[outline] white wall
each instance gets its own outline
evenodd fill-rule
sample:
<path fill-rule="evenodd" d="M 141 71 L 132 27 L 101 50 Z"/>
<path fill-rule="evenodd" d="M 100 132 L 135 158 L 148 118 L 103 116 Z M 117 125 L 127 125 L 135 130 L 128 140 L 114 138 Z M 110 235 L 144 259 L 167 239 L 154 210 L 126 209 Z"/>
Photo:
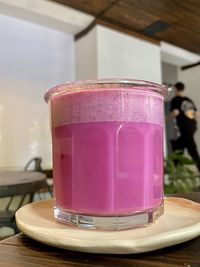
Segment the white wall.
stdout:
<path fill-rule="evenodd" d="M 185 94 L 193 100 L 200 114 L 200 65 L 186 70 L 183 70 L 179 69 L 178 76 L 178 80 L 184 83 L 186 88 L 185 90 Z M 198 146 L 199 154 L 200 152 L 200 115 L 198 117 L 198 130 L 195 135 L 195 138 Z"/>
<path fill-rule="evenodd" d="M 43 97 L 46 89 L 63 82 L 74 79 L 74 64 L 75 60 L 74 53 L 74 43 L 73 36 L 66 33 L 62 33 L 58 31 L 8 16 L 0 15 L 0 34 L 1 38 L 0 45 L 0 139 L 0 168 L 23 168 L 26 162 L 33 156 L 43 156 L 43 167 L 51 166 L 51 144 L 49 126 L 49 116 L 48 105 L 44 102 Z"/>
<path fill-rule="evenodd" d="M 128 35 L 102 26 L 97 26 L 98 36 L 98 77 L 121 77 L 137 79 L 141 79 L 148 80 L 160 83 L 161 81 L 161 67 L 160 48 L 159 46 Z"/>
<path fill-rule="evenodd" d="M 76 70 L 77 68 L 76 79 L 104 78 L 109 77 L 109 78 L 116 77 L 141 79 L 148 80 L 160 83 L 161 81 L 161 65 L 160 48 L 159 46 L 128 35 L 102 26 L 95 26 L 91 32 L 76 41 Z"/>
<path fill-rule="evenodd" d="M 178 67 L 175 65 L 170 64 L 168 63 L 162 62 L 162 82 L 164 83 L 173 84 L 177 82 L 178 76 Z"/>
<path fill-rule="evenodd" d="M 98 66 L 97 57 L 97 33 L 96 28 L 93 28 L 86 36 L 77 40 L 75 44 L 76 54 L 76 79 L 78 80 L 91 79 L 95 79 L 98 77 L 97 70 Z"/>

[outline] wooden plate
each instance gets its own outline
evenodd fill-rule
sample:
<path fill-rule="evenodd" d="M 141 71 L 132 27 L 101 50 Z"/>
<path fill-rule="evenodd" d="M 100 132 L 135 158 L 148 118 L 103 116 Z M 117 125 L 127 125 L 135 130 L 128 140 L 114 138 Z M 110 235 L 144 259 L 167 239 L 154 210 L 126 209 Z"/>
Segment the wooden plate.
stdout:
<path fill-rule="evenodd" d="M 139 253 L 156 250 L 162 248 L 184 242 L 200 235 L 200 204 L 186 199 L 170 197 L 164 199 L 164 214 L 154 223 L 144 227 L 118 231 L 104 231 L 80 229 L 59 223 L 54 219 L 53 212 L 53 199 L 33 203 L 25 206 L 18 210 L 16 214 L 16 220 L 18 228 L 25 234 L 31 238 L 45 244 L 66 249 L 85 252 L 95 253 L 118 254 L 130 254 Z"/>

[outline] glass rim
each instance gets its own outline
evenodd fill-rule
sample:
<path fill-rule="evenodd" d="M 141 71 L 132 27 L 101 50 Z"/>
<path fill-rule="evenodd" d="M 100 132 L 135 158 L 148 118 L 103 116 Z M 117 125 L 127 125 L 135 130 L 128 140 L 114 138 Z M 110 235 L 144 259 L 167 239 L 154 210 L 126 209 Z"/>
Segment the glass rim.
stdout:
<path fill-rule="evenodd" d="M 164 85 L 149 81 L 144 80 L 130 79 L 126 79 L 116 78 L 112 79 L 106 78 L 107 79 L 88 80 L 76 81 L 72 81 L 61 84 L 47 90 L 44 96 L 45 101 L 48 103 L 49 99 L 51 99 L 51 97 L 67 93 L 78 92 L 84 91 L 104 88 L 108 88 L 112 89 L 117 85 L 120 89 L 132 87 L 139 89 L 141 87 L 145 87 L 157 93 L 158 93 L 165 98 L 167 97 L 168 93 L 168 88 Z"/>

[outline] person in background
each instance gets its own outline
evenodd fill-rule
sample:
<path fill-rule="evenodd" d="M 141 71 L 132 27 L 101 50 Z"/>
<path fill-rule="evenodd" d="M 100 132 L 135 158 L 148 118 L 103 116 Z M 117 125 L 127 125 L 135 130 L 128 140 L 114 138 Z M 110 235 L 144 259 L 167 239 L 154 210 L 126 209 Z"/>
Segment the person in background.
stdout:
<path fill-rule="evenodd" d="M 197 167 L 200 173 L 200 158 L 194 138 L 194 133 L 196 132 L 197 128 L 197 120 L 196 122 L 197 110 L 195 106 L 195 105 L 191 99 L 185 96 L 184 92 L 185 88 L 184 84 L 181 82 L 179 82 L 174 85 L 175 89 L 175 96 L 171 101 L 170 112 L 171 110 L 170 116 L 171 118 L 175 118 L 179 131 L 179 137 L 174 142 L 173 147 L 173 151 L 178 150 L 184 150 L 186 148 L 188 152 L 191 157 L 196 163 Z"/>

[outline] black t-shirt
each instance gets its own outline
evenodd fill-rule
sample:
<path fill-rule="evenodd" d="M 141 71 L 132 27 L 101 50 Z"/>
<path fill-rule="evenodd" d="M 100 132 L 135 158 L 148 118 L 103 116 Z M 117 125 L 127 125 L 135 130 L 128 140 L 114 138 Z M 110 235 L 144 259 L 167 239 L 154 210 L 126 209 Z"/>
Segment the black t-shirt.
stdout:
<path fill-rule="evenodd" d="M 171 111 L 175 109 L 179 110 L 180 113 L 179 114 L 176 118 L 177 124 L 179 128 L 181 133 L 184 133 L 189 131 L 192 132 L 196 131 L 196 126 L 195 113 L 197 110 L 192 100 L 187 97 L 177 96 L 172 99 L 170 109 Z"/>

